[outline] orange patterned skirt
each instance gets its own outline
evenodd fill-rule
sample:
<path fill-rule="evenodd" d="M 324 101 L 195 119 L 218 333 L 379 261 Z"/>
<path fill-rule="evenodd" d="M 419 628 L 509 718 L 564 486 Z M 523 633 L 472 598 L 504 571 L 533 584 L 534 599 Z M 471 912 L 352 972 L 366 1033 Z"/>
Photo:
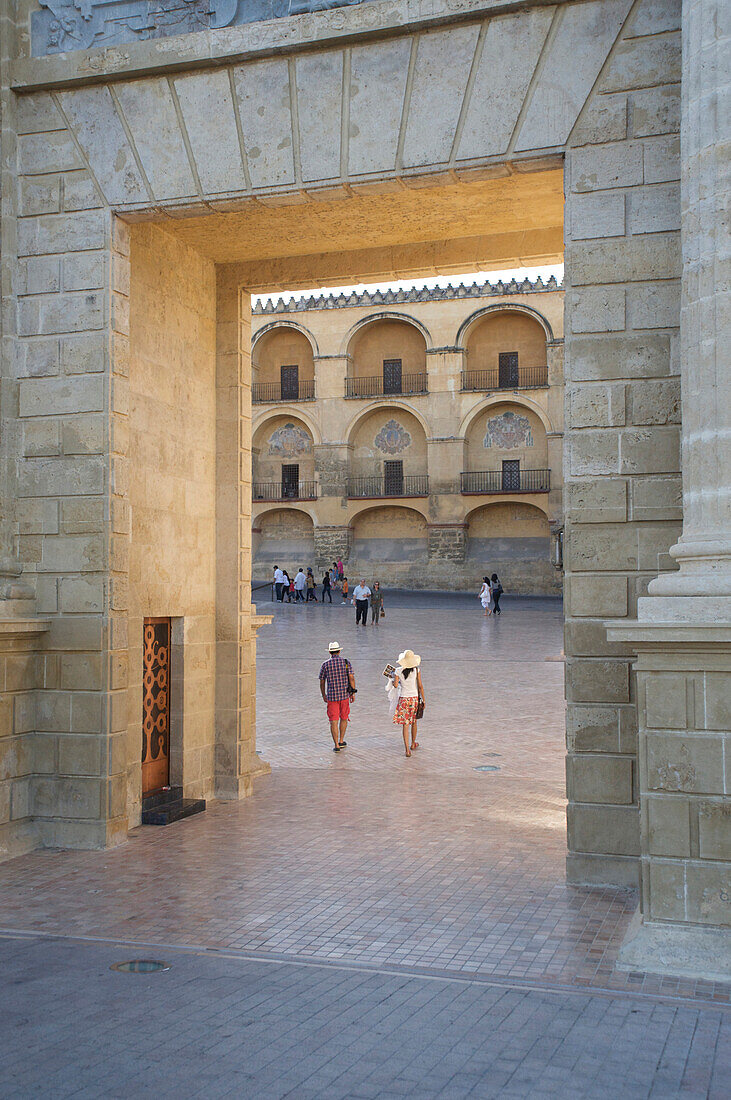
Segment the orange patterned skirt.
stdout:
<path fill-rule="evenodd" d="M 405 698 L 401 697 L 397 704 L 393 719 L 393 723 L 399 725 L 408 725 L 412 723 L 416 720 L 416 714 L 418 703 L 418 697 Z"/>

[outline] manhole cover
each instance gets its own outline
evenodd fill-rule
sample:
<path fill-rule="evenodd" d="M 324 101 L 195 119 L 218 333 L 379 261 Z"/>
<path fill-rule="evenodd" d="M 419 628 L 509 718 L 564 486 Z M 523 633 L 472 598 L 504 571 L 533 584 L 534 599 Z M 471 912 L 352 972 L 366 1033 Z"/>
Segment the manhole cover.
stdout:
<path fill-rule="evenodd" d="M 170 965 L 163 961 L 146 959 L 135 959 L 114 964 L 109 968 L 115 971 L 134 973 L 148 973 L 166 971 L 170 969 Z"/>
<path fill-rule="evenodd" d="M 472 769 L 481 772 L 497 772 L 501 770 L 500 766 L 494 765 L 480 765 Z"/>

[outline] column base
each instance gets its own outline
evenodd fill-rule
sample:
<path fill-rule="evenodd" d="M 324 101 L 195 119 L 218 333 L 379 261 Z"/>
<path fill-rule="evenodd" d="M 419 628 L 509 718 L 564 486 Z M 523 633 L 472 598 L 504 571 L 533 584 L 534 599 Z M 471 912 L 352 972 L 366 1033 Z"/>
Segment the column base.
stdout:
<path fill-rule="evenodd" d="M 650 922 L 643 922 L 639 908 L 630 924 L 617 959 L 617 968 L 626 971 L 639 971 L 712 981 L 731 981 L 731 930 Z"/>

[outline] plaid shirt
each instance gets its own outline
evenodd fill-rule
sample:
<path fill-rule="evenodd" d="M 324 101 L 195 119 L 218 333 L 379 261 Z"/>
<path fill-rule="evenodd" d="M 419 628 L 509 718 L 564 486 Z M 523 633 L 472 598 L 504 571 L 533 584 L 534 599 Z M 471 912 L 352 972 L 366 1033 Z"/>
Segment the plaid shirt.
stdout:
<path fill-rule="evenodd" d="M 320 669 L 319 680 L 326 682 L 326 701 L 338 701 L 348 698 L 349 675 L 352 671 L 352 666 L 348 660 L 337 655 L 324 662 Z"/>

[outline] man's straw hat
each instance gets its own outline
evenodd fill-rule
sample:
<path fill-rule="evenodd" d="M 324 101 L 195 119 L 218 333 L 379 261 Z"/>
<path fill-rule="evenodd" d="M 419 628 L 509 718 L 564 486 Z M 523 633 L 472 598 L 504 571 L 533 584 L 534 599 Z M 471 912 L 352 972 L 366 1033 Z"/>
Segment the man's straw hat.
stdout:
<path fill-rule="evenodd" d="M 403 668 L 414 668 L 419 666 L 421 661 L 421 657 L 415 654 L 411 649 L 407 649 L 399 655 L 398 660 L 399 665 Z"/>
<path fill-rule="evenodd" d="M 331 653 L 338 652 L 342 649 L 340 645 L 337 641 L 330 641 L 328 648 Z"/>

